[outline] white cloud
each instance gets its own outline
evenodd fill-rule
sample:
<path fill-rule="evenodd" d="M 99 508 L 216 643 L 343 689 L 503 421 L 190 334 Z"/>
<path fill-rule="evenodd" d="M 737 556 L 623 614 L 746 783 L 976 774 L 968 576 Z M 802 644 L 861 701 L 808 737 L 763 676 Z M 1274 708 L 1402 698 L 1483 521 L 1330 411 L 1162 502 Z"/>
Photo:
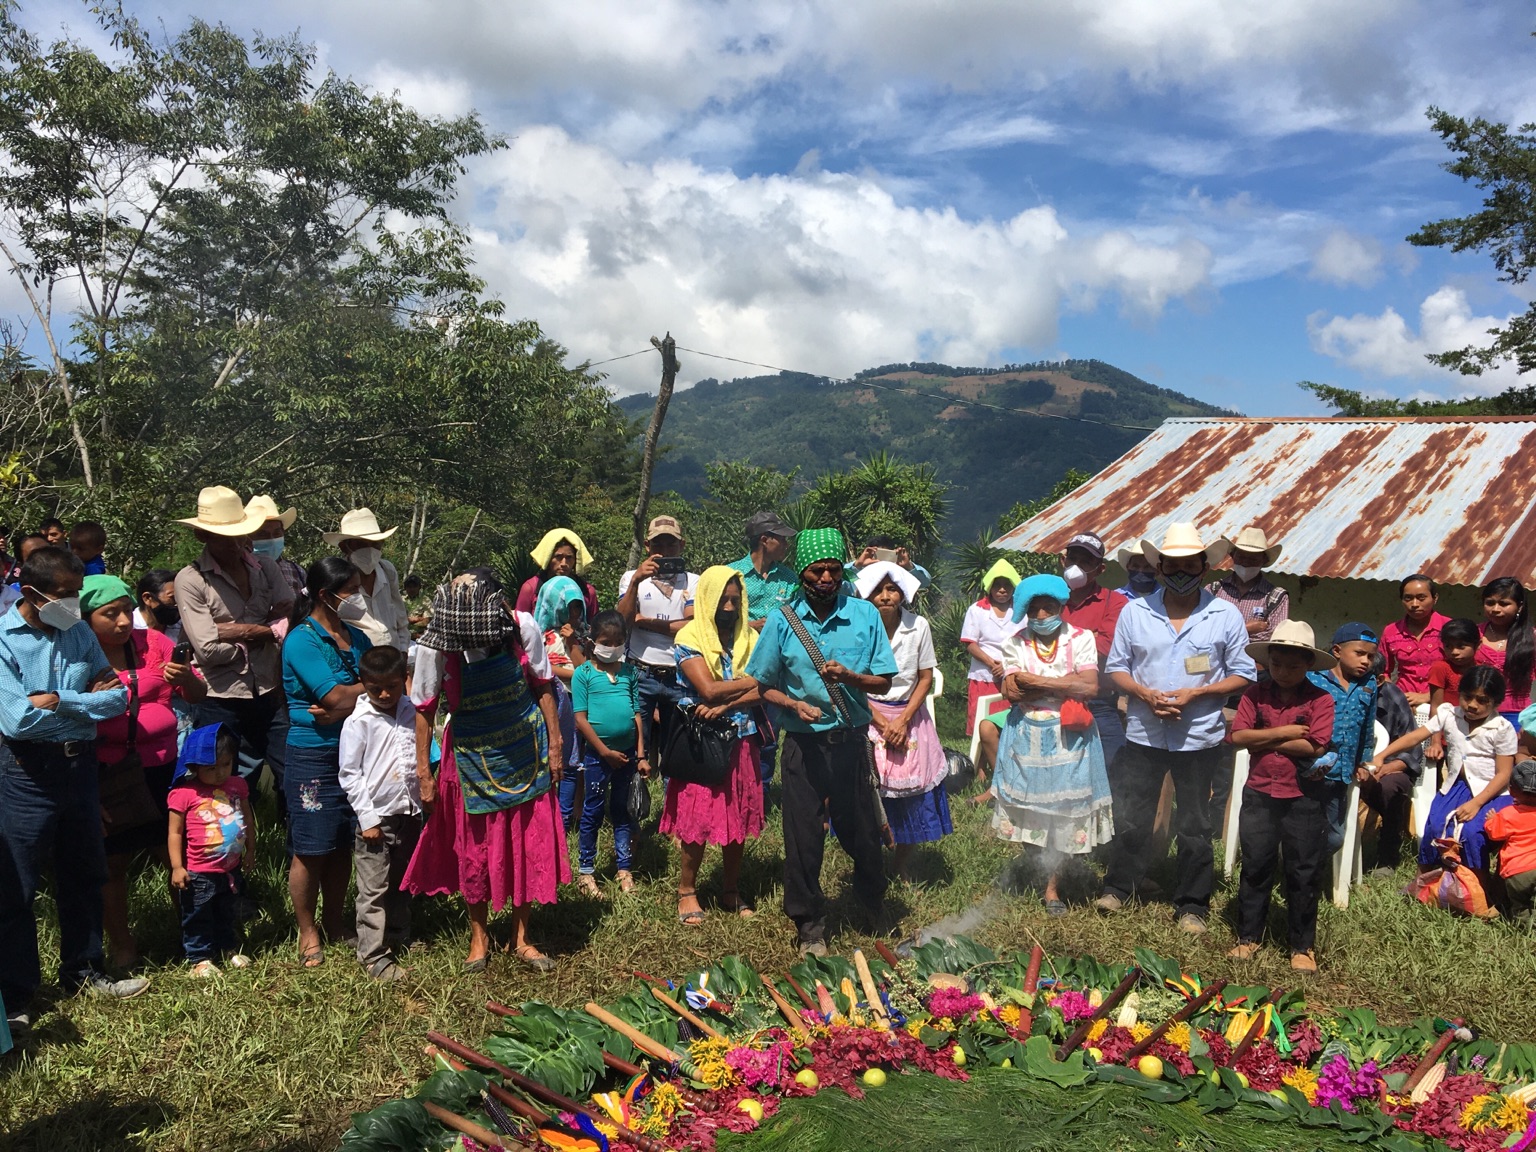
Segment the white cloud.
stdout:
<path fill-rule="evenodd" d="M 1375 282 L 1379 276 L 1383 259 L 1382 245 L 1372 237 L 1360 236 L 1341 229 L 1334 229 L 1324 238 L 1313 254 L 1310 272 L 1311 278 L 1339 286 L 1367 287 Z"/>
<path fill-rule="evenodd" d="M 1147 238 L 1124 228 L 1076 233 L 1049 207 L 1030 208 L 1007 220 L 966 220 L 952 210 L 903 206 L 872 176 L 820 172 L 746 178 L 680 161 L 638 163 L 574 140 L 557 127 L 524 128 L 509 149 L 475 168 L 476 198 L 498 226 L 475 234 L 482 271 L 514 313 L 534 316 L 578 358 L 599 359 L 632 351 L 666 330 L 692 348 L 819 373 L 844 374 L 878 362 L 916 358 L 962 363 L 993 363 L 1004 350 L 1051 346 L 1062 309 L 1096 308 L 1109 297 L 1134 314 L 1154 316 L 1170 301 L 1205 287 L 1211 256 L 1203 244 L 1186 236 Z M 613 383 L 623 391 L 653 385 L 655 374 L 638 359 L 615 366 Z M 684 377 L 750 371 L 693 358 Z"/>
<path fill-rule="evenodd" d="M 382 92 L 398 92 L 403 103 L 424 115 L 450 118 L 464 115 L 473 108 L 470 84 L 462 77 L 401 69 L 388 62 L 381 62 L 370 71 L 365 79 L 370 86 Z"/>
<path fill-rule="evenodd" d="M 1428 296 L 1419 307 L 1419 330 L 1415 333 L 1402 316 L 1390 306 L 1378 315 L 1359 314 L 1327 318 L 1320 312 L 1308 317 L 1308 330 L 1313 350 L 1333 358 L 1362 374 L 1374 377 L 1451 382 L 1489 392 L 1497 392 L 1508 386 L 1515 370 L 1502 366 L 1477 377 L 1464 377 L 1427 362 L 1426 355 L 1471 346 L 1484 346 L 1491 342 L 1487 330 L 1507 323 L 1511 317 L 1475 316 L 1463 290 L 1447 284 Z"/>

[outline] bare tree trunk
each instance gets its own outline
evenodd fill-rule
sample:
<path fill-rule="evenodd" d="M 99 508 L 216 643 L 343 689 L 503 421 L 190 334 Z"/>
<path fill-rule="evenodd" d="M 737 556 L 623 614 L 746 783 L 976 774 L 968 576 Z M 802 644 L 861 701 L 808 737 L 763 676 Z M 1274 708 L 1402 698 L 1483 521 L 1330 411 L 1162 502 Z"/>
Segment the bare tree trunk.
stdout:
<path fill-rule="evenodd" d="M 446 581 L 452 578 L 460 556 L 477 525 L 481 515 L 481 510 L 477 508 L 472 519 L 470 526 L 445 571 L 443 579 Z"/>
<path fill-rule="evenodd" d="M 679 366 L 675 354 L 676 344 L 669 331 L 663 340 L 651 337 L 651 342 L 662 354 L 662 373 L 657 401 L 645 436 L 638 496 L 633 515 L 633 539 L 627 567 L 632 570 L 636 568 L 644 554 L 652 476 L 658 440 L 673 390 Z"/>

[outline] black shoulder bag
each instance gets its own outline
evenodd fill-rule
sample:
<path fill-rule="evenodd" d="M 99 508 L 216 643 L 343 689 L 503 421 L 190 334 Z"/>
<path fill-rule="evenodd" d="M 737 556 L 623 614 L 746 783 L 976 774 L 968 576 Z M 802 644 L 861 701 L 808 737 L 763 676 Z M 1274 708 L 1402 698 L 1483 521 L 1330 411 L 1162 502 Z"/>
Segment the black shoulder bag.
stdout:
<path fill-rule="evenodd" d="M 729 753 L 732 742 L 737 739 L 735 727 L 728 719 L 706 720 L 698 715 L 698 707 L 685 709 L 679 706 L 668 728 L 668 736 L 660 767 L 667 778 L 714 787 L 723 783 L 730 771 Z"/>
<path fill-rule="evenodd" d="M 127 714 L 128 732 L 125 756 L 113 764 L 98 764 L 99 801 L 104 835 L 117 834 L 162 820 L 164 815 L 152 796 L 144 776 L 141 757 L 137 750 L 137 723 L 140 707 L 138 673 L 132 639 L 125 646 L 130 698 Z"/>

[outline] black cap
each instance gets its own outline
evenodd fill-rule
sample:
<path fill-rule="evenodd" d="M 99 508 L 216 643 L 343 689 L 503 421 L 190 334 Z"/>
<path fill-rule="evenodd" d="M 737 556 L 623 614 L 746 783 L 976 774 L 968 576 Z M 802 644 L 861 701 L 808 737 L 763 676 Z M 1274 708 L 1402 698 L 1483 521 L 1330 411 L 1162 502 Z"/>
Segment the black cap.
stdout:
<path fill-rule="evenodd" d="M 1073 536 L 1064 549 L 1079 548 L 1089 552 L 1098 559 L 1103 559 L 1105 555 L 1105 547 L 1103 541 L 1097 534 L 1090 532 L 1082 532 Z"/>
<path fill-rule="evenodd" d="M 773 511 L 763 511 L 755 514 L 747 520 L 745 531 L 746 538 L 754 544 L 761 536 L 772 535 L 788 540 L 795 536 L 795 530 L 788 525 Z"/>

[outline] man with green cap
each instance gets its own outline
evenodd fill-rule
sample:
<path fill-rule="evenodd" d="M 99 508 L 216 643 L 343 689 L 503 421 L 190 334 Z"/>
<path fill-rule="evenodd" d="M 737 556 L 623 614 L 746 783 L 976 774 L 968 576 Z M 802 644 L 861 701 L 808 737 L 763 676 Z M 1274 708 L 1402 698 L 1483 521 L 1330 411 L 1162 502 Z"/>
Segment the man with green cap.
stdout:
<path fill-rule="evenodd" d="M 801 586 L 795 598 L 767 618 L 745 673 L 761 685 L 765 701 L 781 710 L 785 912 L 796 924 L 801 954 L 826 955 L 825 896 L 819 883 L 825 844 L 824 816 L 829 816 L 840 843 L 854 862 L 853 892 L 876 927 L 887 882 L 882 859 L 882 817 L 874 785 L 867 733 L 871 718 L 867 696 L 888 694 L 897 664 L 877 609 L 847 592 L 844 582 L 845 542 L 837 529 L 823 528 L 799 532 L 794 556 Z"/>

